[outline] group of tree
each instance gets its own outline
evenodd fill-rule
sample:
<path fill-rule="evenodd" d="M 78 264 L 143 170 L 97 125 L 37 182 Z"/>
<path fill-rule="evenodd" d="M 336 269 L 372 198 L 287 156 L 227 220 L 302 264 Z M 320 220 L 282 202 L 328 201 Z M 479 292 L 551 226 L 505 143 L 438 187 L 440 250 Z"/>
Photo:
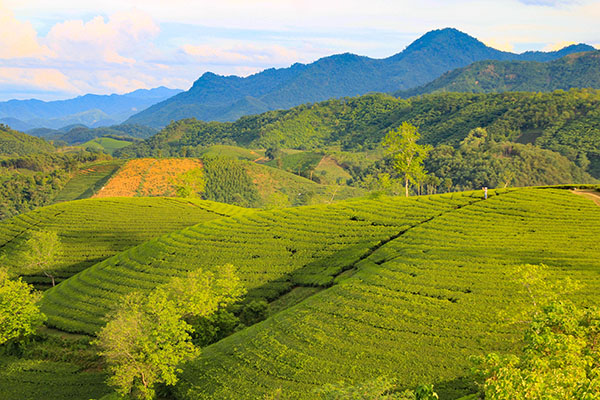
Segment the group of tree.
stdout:
<path fill-rule="evenodd" d="M 40 153 L 17 157 L 7 158 L 0 160 L 0 220 L 43 206 L 50 204 L 71 177 L 73 173 L 85 164 L 110 158 L 108 155 L 82 151 L 70 153 Z"/>
<path fill-rule="evenodd" d="M 117 153 L 124 157 L 173 156 L 193 156 L 206 146 L 217 144 L 231 144 L 253 148 L 292 148 L 308 150 L 339 146 L 344 150 L 353 152 L 379 148 L 387 132 L 407 122 L 419 128 L 422 133 L 421 143 L 436 146 L 445 144 L 457 148 L 474 128 L 485 128 L 491 140 L 498 143 L 507 141 L 533 145 L 557 152 L 600 178 L 600 134 L 599 115 L 600 91 L 592 89 L 572 89 L 568 91 L 560 90 L 548 93 L 513 92 L 484 94 L 462 93 L 445 93 L 415 97 L 405 100 L 382 94 L 373 94 L 352 98 L 336 99 L 314 104 L 306 104 L 287 110 L 272 111 L 258 115 L 243 117 L 235 122 L 204 122 L 191 119 L 174 122 L 151 138 L 123 149 Z"/>

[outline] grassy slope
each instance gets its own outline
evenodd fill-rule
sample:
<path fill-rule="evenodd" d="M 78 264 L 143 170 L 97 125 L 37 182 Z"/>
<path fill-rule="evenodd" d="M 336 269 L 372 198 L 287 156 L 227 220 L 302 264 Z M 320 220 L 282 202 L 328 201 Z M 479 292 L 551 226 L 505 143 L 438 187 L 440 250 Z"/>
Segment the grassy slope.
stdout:
<path fill-rule="evenodd" d="M 228 145 L 215 145 L 209 147 L 199 154 L 203 157 L 228 157 L 236 159 L 253 161 L 265 156 L 264 155 L 264 150 L 254 150 L 246 149 L 241 147 Z"/>
<path fill-rule="evenodd" d="M 18 131 L 13 130 L 4 125 L 0 124 L 0 157 L 5 156 L 23 156 L 29 154 L 48 152 L 53 152 L 55 149 L 51 144 L 40 138 L 34 137 Z"/>
<path fill-rule="evenodd" d="M 95 138 L 87 142 L 82 144 L 81 147 L 86 148 L 91 147 L 105 152 L 112 155 L 115 150 L 131 145 L 132 141 L 120 140 L 116 139 L 107 137 L 98 137 L 100 138 Z"/>
<path fill-rule="evenodd" d="M 600 209 L 591 201 L 564 191 L 549 189 L 519 189 L 444 212 L 430 221 L 416 225 L 354 265 L 356 272 L 332 287 L 322 291 L 299 304 L 205 349 L 201 358 L 185 367 L 177 398 L 183 399 L 203 398 L 209 392 L 212 399 L 255 399 L 282 387 L 284 398 L 312 398 L 311 391 L 327 382 L 358 382 L 384 375 L 396 376 L 402 384 L 409 386 L 424 382 L 435 382 L 443 398 L 452 399 L 468 393 L 469 389 L 461 379 L 469 365 L 468 356 L 493 351 L 508 351 L 519 336 L 518 332 L 505 326 L 498 317 L 498 311 L 518 307 L 520 296 L 506 276 L 509 267 L 526 263 L 547 263 L 556 276 L 570 276 L 586 284 L 576 298 L 587 305 L 599 301 Z"/>
<path fill-rule="evenodd" d="M 108 180 L 118 169 L 123 164 L 123 160 L 112 160 L 110 161 L 89 165 L 77 172 L 67 183 L 54 200 L 55 203 L 92 197 Z"/>
<path fill-rule="evenodd" d="M 309 201 L 310 204 L 315 204 L 330 203 L 332 198 L 335 200 L 342 200 L 350 198 L 363 196 L 366 192 L 362 189 L 343 185 L 342 186 L 332 185 L 331 186 L 318 184 L 311 180 L 270 166 L 253 163 L 248 163 L 246 168 L 249 175 L 256 185 L 264 204 L 268 207 L 275 204 L 276 198 L 276 193 L 282 193 L 288 203 L 283 205 L 294 205 L 301 201 L 302 197 L 308 193 L 312 196 Z"/>
<path fill-rule="evenodd" d="M 223 215 L 234 215 L 244 210 L 238 207 L 214 203 L 209 201 L 167 198 L 137 198 L 131 199 L 112 198 L 108 199 L 91 199 L 62 203 L 38 209 L 1 222 L 0 227 L 0 255 L 7 255 L 5 263 L 19 273 L 18 252 L 27 236 L 28 230 L 54 230 L 59 234 L 63 247 L 58 264 L 60 269 L 58 275 L 59 281 L 117 253 L 168 232 L 175 231 L 200 222 L 217 218 Z M 48 278 L 40 276 L 31 276 L 28 281 L 48 283 Z"/>

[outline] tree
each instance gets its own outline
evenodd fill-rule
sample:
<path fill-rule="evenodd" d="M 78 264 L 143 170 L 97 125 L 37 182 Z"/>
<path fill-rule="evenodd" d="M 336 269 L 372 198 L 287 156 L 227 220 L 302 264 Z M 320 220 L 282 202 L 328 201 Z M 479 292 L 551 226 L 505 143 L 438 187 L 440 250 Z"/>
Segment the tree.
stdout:
<path fill-rule="evenodd" d="M 35 292 L 31 286 L 19 279 L 15 280 L 9 280 L 7 271 L 0 267 L 0 345 L 4 344 L 10 341 L 17 341 L 34 333 L 39 326 L 45 321 L 45 317 L 40 311 L 37 303 L 41 296 L 39 293 Z"/>
<path fill-rule="evenodd" d="M 426 174 L 423 165 L 424 160 L 433 147 L 426 145 L 420 145 L 416 142 L 421 138 L 417 128 L 409 123 L 403 122 L 401 126 L 388 132 L 383 141 L 383 146 L 387 155 L 392 158 L 394 169 L 403 177 L 406 197 L 409 197 L 409 182 L 414 184 Z"/>
<path fill-rule="evenodd" d="M 126 295 L 105 326 L 99 333 L 96 342 L 100 349 L 100 354 L 105 358 L 110 374 L 109 383 L 114 386 L 121 395 L 131 394 L 141 399 L 153 399 L 155 384 L 162 383 L 170 385 L 177 383 L 178 363 L 196 357 L 200 351 L 193 345 L 191 336 L 193 329 L 185 318 L 210 316 L 221 308 L 238 301 L 245 292 L 231 265 L 226 265 L 213 272 L 207 272 L 200 270 L 189 272 L 185 276 L 173 278 L 167 283 L 158 287 L 148 294 L 136 292 Z"/>
<path fill-rule="evenodd" d="M 23 270 L 29 273 L 41 273 L 50 278 L 54 288 L 55 284 L 55 277 L 57 269 L 57 260 L 62 247 L 57 233 L 53 231 L 32 231 L 27 241 L 25 242 L 20 255 L 23 264 Z"/>
<path fill-rule="evenodd" d="M 600 309 L 594 308 L 580 309 L 571 302 L 560 299 L 560 291 L 567 293 L 578 287 L 577 283 L 568 280 L 561 282 L 549 278 L 547 267 L 527 265 L 516 269 L 517 279 L 529 306 L 524 308 L 528 325 L 523 338 L 523 348 L 519 356 L 491 354 L 473 359 L 477 366 L 474 372 L 480 380 L 483 397 L 487 400 L 566 399 L 590 400 L 600 398 L 600 353 L 597 344 L 600 339 Z M 520 314 L 515 320 L 523 319 Z"/>

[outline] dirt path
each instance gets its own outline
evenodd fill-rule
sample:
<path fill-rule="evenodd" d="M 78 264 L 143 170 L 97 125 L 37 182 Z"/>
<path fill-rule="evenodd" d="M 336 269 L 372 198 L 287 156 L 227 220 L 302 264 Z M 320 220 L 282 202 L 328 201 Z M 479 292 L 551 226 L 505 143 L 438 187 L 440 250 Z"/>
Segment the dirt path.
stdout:
<path fill-rule="evenodd" d="M 576 190 L 571 190 L 572 193 L 588 198 L 592 200 L 599 206 L 600 206 L 600 192 L 595 191 L 591 190 L 580 190 L 574 189 Z"/>

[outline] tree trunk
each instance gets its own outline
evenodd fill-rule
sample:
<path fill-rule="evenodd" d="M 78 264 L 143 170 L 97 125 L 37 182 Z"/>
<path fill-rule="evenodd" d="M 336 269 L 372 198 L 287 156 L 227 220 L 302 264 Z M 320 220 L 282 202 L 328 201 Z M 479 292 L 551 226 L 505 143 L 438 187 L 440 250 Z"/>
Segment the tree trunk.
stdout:
<path fill-rule="evenodd" d="M 408 186 L 409 182 L 407 174 L 405 177 L 405 196 L 408 197 L 409 197 Z"/>

